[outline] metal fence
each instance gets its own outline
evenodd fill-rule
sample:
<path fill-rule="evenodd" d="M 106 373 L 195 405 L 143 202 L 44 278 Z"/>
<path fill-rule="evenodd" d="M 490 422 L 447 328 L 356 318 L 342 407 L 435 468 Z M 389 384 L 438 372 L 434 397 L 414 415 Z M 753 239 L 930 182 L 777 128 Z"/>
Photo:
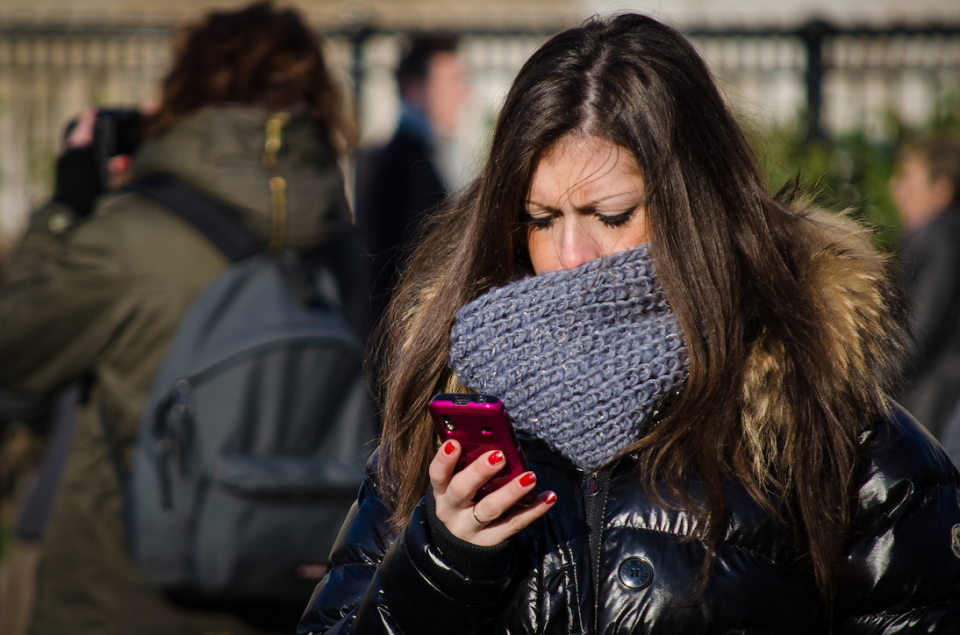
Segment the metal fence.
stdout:
<path fill-rule="evenodd" d="M 794 29 L 686 29 L 714 71 L 729 101 L 752 123 L 762 125 L 800 120 L 813 135 L 830 135 L 854 129 L 882 137 L 891 114 L 914 126 L 939 115 L 960 102 L 960 24 L 881 28 L 835 28 L 819 21 Z M 88 104 L 136 103 L 156 98 L 159 81 L 169 63 L 171 28 L 0 25 L 0 243 L 18 235 L 29 209 L 50 193 L 53 165 L 65 121 Z M 489 129 L 509 83 L 527 56 L 550 35 L 551 28 L 512 31 L 474 29 L 462 31 L 461 54 L 472 74 L 473 96 L 456 139 L 454 159 L 463 178 L 468 177 L 484 150 Z M 403 33 L 368 28 L 328 33 L 328 56 L 352 94 L 364 140 L 372 142 L 386 138 L 392 129 L 398 109 L 392 72 Z"/>
<path fill-rule="evenodd" d="M 960 84 L 960 24 L 897 26 L 883 28 L 849 27 L 838 28 L 821 21 L 815 21 L 793 30 L 753 29 L 691 29 L 689 33 L 719 75 L 743 90 L 749 102 L 762 105 L 790 103 L 794 110 L 802 108 L 810 135 L 820 136 L 860 128 L 873 136 L 883 135 L 883 119 L 892 114 L 913 125 L 944 114 L 946 108 L 955 108 Z"/>

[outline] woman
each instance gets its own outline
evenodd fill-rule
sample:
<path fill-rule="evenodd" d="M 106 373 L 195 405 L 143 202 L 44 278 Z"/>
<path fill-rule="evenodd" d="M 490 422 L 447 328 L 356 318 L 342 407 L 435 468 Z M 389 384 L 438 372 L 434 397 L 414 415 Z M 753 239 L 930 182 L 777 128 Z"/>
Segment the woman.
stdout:
<path fill-rule="evenodd" d="M 67 381 L 85 377 L 89 394 L 77 417 L 76 431 L 44 537 L 30 634 L 195 633 L 228 632 L 239 635 L 258 631 L 229 613 L 178 606 L 138 579 L 121 523 L 120 486 L 105 428 L 123 457 L 129 457 L 148 390 L 171 340 L 191 303 L 229 264 L 224 255 L 193 226 L 151 198 L 130 192 L 111 193 L 92 204 L 81 197 L 90 183 L 79 178 L 80 192 L 66 189 L 76 181 L 60 178 L 54 200 L 32 215 L 30 228 L 0 279 L 0 386 L 42 395 Z M 310 250 L 343 244 L 350 217 L 337 158 L 344 138 L 338 88 L 325 64 L 319 40 L 295 12 L 260 3 L 238 10 L 212 13 L 185 34 L 162 86 L 160 102 L 128 171 L 134 180 L 163 173 L 228 207 L 247 229 L 275 248 Z M 94 116 L 86 115 L 71 136 L 77 146 L 90 141 Z M 286 179 L 286 199 L 279 205 L 271 187 L 279 173 Z M 264 145 L 268 129 L 279 134 L 279 150 Z M 279 620 L 288 632 L 296 618 L 296 609 Z M 95 180 L 98 172 L 91 164 L 87 173 Z"/>
<path fill-rule="evenodd" d="M 886 396 L 900 339 L 892 314 L 898 304 L 868 235 L 849 221 L 769 196 L 740 132 L 694 48 L 676 31 L 642 16 L 626 15 L 585 25 L 553 37 L 522 67 L 500 115 L 487 165 L 478 179 L 432 227 L 410 265 L 386 323 L 384 429 L 378 458 L 332 553 L 332 571 L 317 588 L 300 625 L 300 633 L 798 633 L 955 632 L 960 626 L 960 514 L 957 472 L 934 443 Z M 532 469 L 474 505 L 473 492 L 504 464 L 493 451 L 453 475 L 461 448 L 451 441 L 438 448 L 426 405 L 439 392 L 482 392 L 500 396 L 512 416 Z M 529 509 L 512 505 L 534 487 L 541 493 Z"/>

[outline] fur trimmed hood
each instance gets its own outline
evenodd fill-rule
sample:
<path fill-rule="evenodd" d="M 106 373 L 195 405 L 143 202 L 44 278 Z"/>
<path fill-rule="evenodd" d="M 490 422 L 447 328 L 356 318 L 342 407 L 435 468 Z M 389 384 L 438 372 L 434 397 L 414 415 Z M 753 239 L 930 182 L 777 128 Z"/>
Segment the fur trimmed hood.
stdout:
<path fill-rule="evenodd" d="M 764 331 L 750 347 L 743 375 L 742 414 L 744 441 L 753 460 L 754 472 L 765 482 L 783 447 L 799 436 L 791 431 L 791 424 L 801 424 L 809 414 L 810 403 L 795 388 L 803 384 L 812 387 L 830 424 L 840 426 L 865 425 L 888 409 L 887 396 L 899 377 L 898 362 L 905 340 L 899 320 L 903 304 L 890 272 L 890 258 L 878 252 L 872 241 L 872 232 L 847 216 L 813 209 L 801 211 L 800 241 L 793 255 L 797 275 L 816 315 L 815 336 L 793 345 Z M 817 376 L 800 376 L 800 359 L 813 360 Z"/>

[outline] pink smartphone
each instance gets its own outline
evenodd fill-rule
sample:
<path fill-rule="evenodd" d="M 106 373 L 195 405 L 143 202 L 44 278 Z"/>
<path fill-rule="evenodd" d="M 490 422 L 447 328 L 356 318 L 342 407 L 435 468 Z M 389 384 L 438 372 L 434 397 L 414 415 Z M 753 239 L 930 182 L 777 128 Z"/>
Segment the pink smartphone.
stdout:
<path fill-rule="evenodd" d="M 477 491 L 474 501 L 478 501 L 529 469 L 503 403 L 496 396 L 480 394 L 438 394 L 430 402 L 429 409 L 442 444 L 449 440 L 457 440 L 463 449 L 455 470 L 459 472 L 487 451 L 498 449 L 502 451 L 507 464 Z M 536 490 L 532 490 L 517 503 L 524 506 L 531 506 L 536 500 Z"/>

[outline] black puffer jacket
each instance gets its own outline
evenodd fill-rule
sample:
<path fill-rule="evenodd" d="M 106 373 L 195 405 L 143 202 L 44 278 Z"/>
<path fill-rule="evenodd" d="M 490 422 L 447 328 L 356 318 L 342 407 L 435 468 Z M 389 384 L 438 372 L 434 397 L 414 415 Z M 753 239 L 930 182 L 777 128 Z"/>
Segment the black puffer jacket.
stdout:
<path fill-rule="evenodd" d="M 735 484 L 728 487 L 730 515 L 728 535 L 719 548 L 708 588 L 699 600 L 689 602 L 705 552 L 702 542 L 691 538 L 701 526 L 697 517 L 656 505 L 642 492 L 629 457 L 596 474 L 583 474 L 540 442 L 528 439 L 522 442 L 540 486 L 558 493 L 558 501 L 546 516 L 515 537 L 513 563 L 497 580 L 473 580 L 455 571 L 434 544 L 423 502 L 399 539 L 384 534 L 387 515 L 371 472 L 333 552 L 331 574 L 319 585 L 300 624 L 300 633 L 358 634 L 541 633 L 669 634 L 688 633 L 827 633 L 829 628 L 820 600 L 809 580 L 785 567 L 796 555 L 782 530 Z M 903 411 L 895 407 L 892 416 L 863 438 L 866 457 L 853 538 L 847 550 L 854 576 L 841 583 L 835 604 L 834 633 L 960 633 L 960 495 L 957 471 L 937 444 Z M 601 562 L 597 577 L 588 569 Z"/>
<path fill-rule="evenodd" d="M 797 544 L 732 481 L 726 488 L 729 524 L 703 595 L 693 598 L 705 547 L 698 538 L 703 519 L 657 505 L 646 497 L 630 456 L 605 467 L 598 475 L 584 475 L 536 439 L 523 442 L 540 487 L 557 492 L 558 500 L 548 513 L 512 539 L 513 563 L 481 576 L 472 556 L 464 559 L 463 543 L 450 542 L 443 524 L 432 525 L 426 503 L 420 505 L 399 538 L 384 534 L 388 514 L 371 474 L 333 552 L 333 570 L 317 588 L 300 626 L 301 633 L 421 635 L 458 633 L 605 634 L 641 633 L 746 635 L 836 632 L 845 634 L 960 633 L 960 476 L 936 442 L 897 405 L 886 414 L 868 415 L 849 405 L 871 403 L 875 413 L 885 412 L 883 386 L 889 383 L 883 358 L 899 333 L 891 313 L 885 258 L 878 255 L 868 234 L 846 218 L 807 210 L 793 260 L 807 303 L 818 308 L 820 333 L 799 343 L 808 359 L 822 360 L 824 376 L 819 405 L 837 414 L 862 443 L 859 505 L 847 546 L 851 575 L 839 579 L 831 625 L 809 576 L 797 571 Z M 751 344 L 739 389 L 744 443 L 771 430 L 811 425 L 809 403 L 789 386 L 797 381 L 795 362 L 780 335 L 767 329 Z"/>

